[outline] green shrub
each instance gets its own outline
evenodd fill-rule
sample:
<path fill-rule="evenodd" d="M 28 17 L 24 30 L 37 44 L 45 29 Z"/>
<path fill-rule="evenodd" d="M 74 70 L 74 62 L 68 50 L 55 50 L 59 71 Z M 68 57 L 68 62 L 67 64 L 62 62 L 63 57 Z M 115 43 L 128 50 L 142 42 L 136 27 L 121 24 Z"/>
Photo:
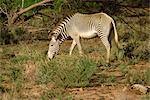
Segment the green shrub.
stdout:
<path fill-rule="evenodd" d="M 121 64 L 118 66 L 120 71 L 124 74 L 126 74 L 127 73 L 129 69 L 127 65 L 125 64 Z"/>
<path fill-rule="evenodd" d="M 149 83 L 150 83 L 149 79 L 150 81 L 150 74 L 149 76 L 150 70 L 148 69 L 146 70 L 144 70 L 144 72 L 137 71 L 133 71 L 129 72 L 128 73 L 126 77 L 127 77 L 127 83 L 133 84 L 137 84 L 150 85 Z"/>
<path fill-rule="evenodd" d="M 49 62 L 43 63 L 39 71 L 39 77 L 38 82 L 41 83 L 46 83 L 51 82 L 58 86 L 65 87 L 72 87 L 85 86 L 89 85 L 89 81 L 91 77 L 94 73 L 96 70 L 96 63 L 92 60 L 88 58 L 72 58 L 68 57 L 64 58 L 64 57 L 60 59 L 56 59 Z"/>
<path fill-rule="evenodd" d="M 12 43 L 11 44 L 15 43 L 15 44 L 20 42 L 18 41 L 22 41 L 28 39 L 26 38 L 30 39 L 29 35 L 28 37 L 29 33 L 28 35 L 25 30 L 22 28 L 12 28 L 10 32 L 9 30 L 6 26 L 2 26 L 4 27 L 0 30 L 0 44 L 8 44 Z"/>
<path fill-rule="evenodd" d="M 139 62 L 139 60 L 144 60 L 148 61 L 150 57 L 150 53 L 148 45 L 147 47 L 148 40 L 144 41 L 140 41 L 136 40 L 132 39 L 134 40 L 129 40 L 129 41 L 125 43 L 123 50 L 124 50 L 124 57 L 129 60 L 129 64 L 134 64 Z"/>
<path fill-rule="evenodd" d="M 107 82 L 105 83 L 114 83 L 116 81 L 116 77 L 114 75 L 110 75 L 107 79 Z"/>

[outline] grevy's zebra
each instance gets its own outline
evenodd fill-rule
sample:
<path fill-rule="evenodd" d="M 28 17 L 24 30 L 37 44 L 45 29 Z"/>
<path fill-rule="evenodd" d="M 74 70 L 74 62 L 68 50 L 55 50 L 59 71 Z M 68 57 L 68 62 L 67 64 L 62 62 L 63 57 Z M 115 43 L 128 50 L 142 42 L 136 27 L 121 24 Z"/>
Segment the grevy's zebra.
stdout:
<path fill-rule="evenodd" d="M 82 54 L 82 48 L 80 42 L 80 37 L 87 38 L 92 38 L 98 36 L 99 36 L 106 48 L 107 52 L 106 58 L 106 62 L 109 63 L 110 53 L 111 43 L 110 37 L 109 39 L 111 28 L 113 27 L 114 32 L 115 36 L 115 41 L 117 45 L 119 48 L 118 37 L 114 21 L 111 17 L 104 13 L 88 14 L 83 14 L 77 13 L 72 16 L 65 19 L 64 20 L 60 25 L 53 30 L 51 34 L 53 34 L 51 38 L 51 40 L 49 46 L 48 54 L 48 58 L 51 59 L 57 54 L 59 50 L 59 46 L 64 40 L 70 36 L 73 40 L 72 45 L 71 45 L 69 54 L 71 55 L 74 48 L 76 44 L 77 44 L 79 51 L 80 54 Z"/>

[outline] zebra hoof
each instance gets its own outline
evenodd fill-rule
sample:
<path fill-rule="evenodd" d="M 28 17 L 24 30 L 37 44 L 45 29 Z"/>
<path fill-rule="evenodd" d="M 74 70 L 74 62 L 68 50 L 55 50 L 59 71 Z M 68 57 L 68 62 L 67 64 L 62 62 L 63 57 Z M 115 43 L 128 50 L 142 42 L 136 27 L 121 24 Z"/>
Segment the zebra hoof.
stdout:
<path fill-rule="evenodd" d="M 110 63 L 106 63 L 104 64 L 100 64 L 99 67 L 104 67 L 102 68 L 106 67 L 104 68 L 111 67 L 111 64 Z"/>

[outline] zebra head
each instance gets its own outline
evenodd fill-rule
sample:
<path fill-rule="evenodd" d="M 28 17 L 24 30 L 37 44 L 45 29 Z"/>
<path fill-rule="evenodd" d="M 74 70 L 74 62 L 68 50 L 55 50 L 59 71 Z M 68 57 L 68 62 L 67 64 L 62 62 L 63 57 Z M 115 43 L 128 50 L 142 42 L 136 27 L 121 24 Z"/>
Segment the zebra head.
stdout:
<path fill-rule="evenodd" d="M 60 40 L 59 42 L 58 38 L 57 40 L 55 36 L 52 36 L 51 40 L 49 45 L 48 56 L 49 59 L 53 59 L 56 54 L 58 53 L 59 49 Z"/>

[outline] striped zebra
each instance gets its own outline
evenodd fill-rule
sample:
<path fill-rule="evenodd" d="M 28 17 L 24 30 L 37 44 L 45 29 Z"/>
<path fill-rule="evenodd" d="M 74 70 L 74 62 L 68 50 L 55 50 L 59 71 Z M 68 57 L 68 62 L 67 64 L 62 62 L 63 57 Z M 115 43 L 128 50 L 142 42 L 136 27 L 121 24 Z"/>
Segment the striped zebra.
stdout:
<path fill-rule="evenodd" d="M 69 37 L 70 37 L 74 40 L 73 41 L 71 45 L 69 55 L 71 55 L 74 48 L 77 45 L 79 52 L 79 54 L 83 54 L 82 48 L 80 42 L 80 37 L 83 38 L 92 38 L 98 36 L 99 36 L 107 51 L 106 60 L 107 64 L 108 62 L 109 64 L 110 54 L 111 45 L 110 32 L 112 28 L 114 30 L 114 34 L 115 42 L 118 48 L 119 46 L 118 37 L 114 21 L 112 18 L 105 13 L 86 14 L 85 14 L 75 13 L 74 15 L 67 17 L 53 30 L 51 34 L 53 34 L 51 38 L 51 40 L 49 46 L 48 54 L 48 58 L 51 59 L 58 53 L 60 44 Z"/>

